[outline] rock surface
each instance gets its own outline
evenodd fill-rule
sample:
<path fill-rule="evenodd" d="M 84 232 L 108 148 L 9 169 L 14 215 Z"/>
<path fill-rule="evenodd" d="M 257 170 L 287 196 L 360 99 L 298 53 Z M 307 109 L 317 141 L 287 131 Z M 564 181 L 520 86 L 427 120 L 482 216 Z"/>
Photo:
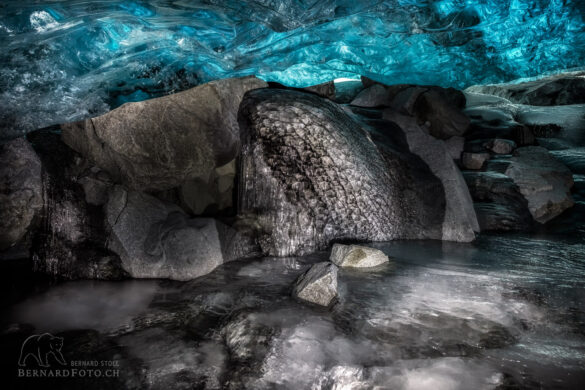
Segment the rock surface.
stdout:
<path fill-rule="evenodd" d="M 380 265 L 389 261 L 388 257 L 381 251 L 377 249 L 359 245 L 350 245 L 334 244 L 331 251 L 330 260 L 331 262 L 340 267 L 352 267 L 357 268 L 374 267 Z"/>
<path fill-rule="evenodd" d="M 197 218 L 191 219 L 176 205 L 161 201 L 147 194 L 134 191 L 128 191 L 117 185 L 111 192 L 108 202 L 105 207 L 107 227 L 111 233 L 108 239 L 108 248 L 120 256 L 124 269 L 134 278 L 168 278 L 178 280 L 189 280 L 206 274 L 225 262 L 233 260 L 243 254 L 242 242 L 236 233 L 220 222 L 210 218 Z"/>
<path fill-rule="evenodd" d="M 515 142 L 511 140 L 499 139 L 496 138 L 487 142 L 485 145 L 486 149 L 487 149 L 496 154 L 511 154 L 516 147 Z"/>
<path fill-rule="evenodd" d="M 119 257 L 105 247 L 106 236 L 102 208 L 86 201 L 87 194 L 82 184 L 87 177 L 95 177 L 99 171 L 62 142 L 60 136 L 54 132 L 42 130 L 29 133 L 27 137 L 31 142 L 42 163 L 42 178 L 43 196 L 42 209 L 39 213 L 39 225 L 33 234 L 31 250 L 34 270 L 65 279 L 100 279 L 115 280 L 128 277 L 127 273 L 122 269 Z"/>
<path fill-rule="evenodd" d="M 573 185 L 572 174 L 568 168 L 549 154 L 547 150 L 541 147 L 524 147 L 516 150 L 509 166 L 505 174 L 510 177 L 519 188 L 523 196 L 527 199 L 530 212 L 536 221 L 544 223 L 552 219 L 574 205 L 570 190 Z"/>
<path fill-rule="evenodd" d="M 461 162 L 464 168 L 473 170 L 477 170 L 481 169 L 484 165 L 486 161 L 488 161 L 491 157 L 489 153 L 485 153 L 463 152 Z"/>
<path fill-rule="evenodd" d="M 337 296 L 337 267 L 329 262 L 322 262 L 313 265 L 295 281 L 292 295 L 296 298 L 308 302 L 323 306 L 329 306 Z"/>
<path fill-rule="evenodd" d="M 398 114 L 390 110 L 384 110 L 384 118 L 398 124 L 404 133 L 410 151 L 420 157 L 429 167 L 434 175 L 441 181 L 446 201 L 444 219 L 442 225 L 441 239 L 446 241 L 469 242 L 475 240 L 475 232 L 479 232 L 479 227 L 470 194 L 463 177 L 454 162 L 444 142 L 435 138 L 428 134 L 409 117 Z"/>
<path fill-rule="evenodd" d="M 227 79 L 211 82 L 185 91 L 155 99 L 126 104 L 102 116 L 61 126 L 65 143 L 106 171 L 117 181 L 137 190 L 166 190 L 177 186 L 189 179 L 199 178 L 206 180 L 214 169 L 227 163 L 235 158 L 239 151 L 239 132 L 236 115 L 243 95 L 249 90 L 266 87 L 266 83 L 253 77 Z"/>
<path fill-rule="evenodd" d="M 469 126 L 469 118 L 460 111 L 465 105 L 465 97 L 460 91 L 450 88 L 442 88 L 434 86 L 423 86 L 397 85 L 387 86 L 375 83 L 364 90 L 350 103 L 355 106 L 372 108 L 377 107 L 388 107 L 402 114 L 416 117 L 419 124 L 428 123 L 430 132 L 434 137 L 442 139 L 463 135 Z"/>
<path fill-rule="evenodd" d="M 264 89 L 248 93 L 240 111 L 243 150 L 241 162 L 239 213 L 255 216 L 260 227 L 260 244 L 264 253 L 280 256 L 303 254 L 326 248 L 334 239 L 349 239 L 369 241 L 382 241 L 400 238 L 427 238 L 469 241 L 474 238 L 475 216 L 466 186 L 444 145 L 419 129 L 420 139 L 419 144 L 395 123 L 378 119 L 360 118 L 343 110 L 340 106 L 313 95 L 294 91 Z M 425 150 L 433 140 L 440 144 L 424 158 Z M 445 191 L 450 195 L 448 216 L 445 216 Z M 451 211 L 461 216 L 456 218 Z"/>
<path fill-rule="evenodd" d="M 19 138 L 1 145 L 0 146 L 0 200 L 0 250 L 4 250 L 18 242 L 27 232 L 35 216 L 42 206 L 41 164 L 40 160 L 29 143 L 24 138 Z"/>

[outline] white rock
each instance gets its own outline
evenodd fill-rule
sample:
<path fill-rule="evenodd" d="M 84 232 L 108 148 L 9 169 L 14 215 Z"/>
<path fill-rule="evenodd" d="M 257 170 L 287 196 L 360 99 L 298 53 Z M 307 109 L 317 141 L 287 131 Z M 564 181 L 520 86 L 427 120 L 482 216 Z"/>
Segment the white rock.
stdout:
<path fill-rule="evenodd" d="M 363 246 L 355 245 L 350 245 L 334 244 L 331 253 L 330 260 L 335 264 L 341 267 L 354 267 L 359 268 L 374 267 L 389 261 L 388 257 L 380 250 Z"/>
<path fill-rule="evenodd" d="M 333 264 L 329 262 L 321 262 L 314 265 L 297 279 L 293 291 L 293 296 L 301 300 L 323 306 L 328 306 L 334 299 L 337 295 L 337 267 Z"/>

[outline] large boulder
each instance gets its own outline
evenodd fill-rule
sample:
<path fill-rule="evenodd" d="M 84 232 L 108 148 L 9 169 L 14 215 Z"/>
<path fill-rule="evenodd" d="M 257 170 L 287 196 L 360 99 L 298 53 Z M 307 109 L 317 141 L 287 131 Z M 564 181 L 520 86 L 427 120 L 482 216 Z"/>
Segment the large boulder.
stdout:
<path fill-rule="evenodd" d="M 329 306 L 337 296 L 337 267 L 333 264 L 329 262 L 320 262 L 312 266 L 295 281 L 292 296 L 302 301 L 308 302 L 322 306 Z"/>
<path fill-rule="evenodd" d="M 237 119 L 237 112 L 243 96 L 249 90 L 266 87 L 267 83 L 254 77 L 245 77 L 215 81 L 178 93 L 155 99 L 126 104 L 102 116 L 61 126 L 65 143 L 106 171 L 117 181 L 133 189 L 159 191 L 175 187 L 190 179 L 200 178 L 206 181 L 214 169 L 233 160 L 238 153 L 240 140 Z"/>
<path fill-rule="evenodd" d="M 403 238 L 438 239 L 469 241 L 474 238 L 475 216 L 466 186 L 443 143 L 418 129 L 420 139 L 418 143 L 390 121 L 361 119 L 345 111 L 338 105 L 310 94 L 295 91 L 262 89 L 248 93 L 240 110 L 243 150 L 241 159 L 239 212 L 256 218 L 260 233 L 259 241 L 264 253 L 279 256 L 298 255 L 324 249 L 335 240 L 384 241 Z M 416 145 L 409 150 L 409 144 Z"/>
<path fill-rule="evenodd" d="M 346 267 L 361 268 L 374 267 L 380 265 L 389 261 L 388 257 L 381 250 L 359 245 L 350 245 L 334 244 L 331 251 L 330 260 L 339 267 Z"/>
<path fill-rule="evenodd" d="M 0 250 L 4 250 L 21 240 L 28 230 L 35 216 L 42 206 L 41 162 L 31 146 L 25 139 L 19 138 L 0 145 L 0 185 L 1 189 L 0 194 Z"/>
<path fill-rule="evenodd" d="M 436 139 L 428 134 L 411 118 L 397 113 L 391 110 L 384 110 L 384 118 L 398 124 L 404 133 L 408 144 L 409 150 L 421 158 L 429 167 L 434 175 L 441 181 L 446 201 L 444 219 L 442 225 L 441 239 L 448 241 L 468 242 L 475 240 L 475 232 L 479 232 L 479 226 L 473 206 L 473 202 L 461 173 L 455 164 L 444 141 Z"/>
<path fill-rule="evenodd" d="M 123 267 L 133 278 L 167 278 L 177 280 L 189 280 L 207 274 L 223 263 L 248 254 L 245 242 L 237 233 L 217 220 L 210 218 L 190 218 L 176 205 L 162 201 L 148 194 L 127 190 L 121 186 L 116 186 L 110 193 L 108 202 L 105 206 L 106 225 L 110 233 L 107 243 L 109 249 L 120 256 Z"/>
<path fill-rule="evenodd" d="M 512 179 L 528 202 L 529 209 L 533 217 L 537 222 L 544 223 L 559 215 L 565 210 L 573 206 L 574 202 L 570 192 L 573 182 L 572 173 L 567 167 L 557 160 L 545 149 L 541 147 L 522 147 L 515 151 L 510 165 L 504 173 Z"/>
<path fill-rule="evenodd" d="M 539 106 L 549 106 L 585 103 L 585 72 L 576 72 L 564 73 L 524 82 L 516 82 L 500 84 L 486 85 L 478 85 L 467 88 L 466 92 L 487 94 L 505 98 L 515 103 Z"/>
<path fill-rule="evenodd" d="M 358 94 L 351 104 L 354 106 L 371 108 L 376 107 L 386 107 L 403 114 L 416 117 L 419 124 L 427 123 L 430 132 L 435 138 L 446 139 L 455 136 L 460 136 L 464 134 L 470 123 L 469 118 L 461 111 L 465 106 L 465 96 L 460 91 L 450 88 L 444 88 L 432 86 L 397 85 L 389 86 L 377 84 L 373 84 Z"/>

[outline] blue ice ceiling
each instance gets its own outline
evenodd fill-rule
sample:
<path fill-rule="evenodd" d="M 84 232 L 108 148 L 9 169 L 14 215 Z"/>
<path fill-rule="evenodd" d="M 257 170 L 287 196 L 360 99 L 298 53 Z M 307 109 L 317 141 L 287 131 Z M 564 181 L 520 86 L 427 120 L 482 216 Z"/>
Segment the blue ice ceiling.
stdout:
<path fill-rule="evenodd" d="M 313 0 L 201 1 L 158 0 L 144 1 L 51 1 L 3 0 L 0 4 L 0 123 L 2 135 L 14 134 L 53 124 L 99 114 L 127 101 L 135 101 L 176 91 L 214 79 L 251 74 L 292 86 L 305 86 L 340 77 L 357 77 L 362 74 L 387 83 L 420 83 L 459 87 L 480 83 L 504 81 L 585 65 L 585 0 L 463 0 L 317 1 Z"/>

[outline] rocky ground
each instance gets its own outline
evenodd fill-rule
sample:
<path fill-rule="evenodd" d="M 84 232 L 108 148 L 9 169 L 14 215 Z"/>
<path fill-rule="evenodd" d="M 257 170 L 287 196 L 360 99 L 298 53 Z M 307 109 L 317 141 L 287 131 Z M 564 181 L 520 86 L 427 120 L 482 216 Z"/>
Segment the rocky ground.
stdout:
<path fill-rule="evenodd" d="M 575 206 L 575 194 L 583 188 L 585 132 L 582 73 L 572 73 L 519 84 L 471 87 L 464 91 L 428 86 L 402 85 L 386 86 L 365 78 L 344 86 L 332 82 L 304 89 L 293 89 L 251 77 L 216 81 L 177 94 L 123 106 L 100 117 L 37 131 L 1 145 L 0 243 L 4 258 L 29 258 L 35 270 L 66 279 L 167 278 L 184 281 L 196 278 L 233 259 L 263 255 L 286 256 L 307 254 L 329 248 L 333 242 L 365 242 L 401 239 L 435 239 L 469 243 L 482 231 L 536 231 L 582 210 Z"/>

